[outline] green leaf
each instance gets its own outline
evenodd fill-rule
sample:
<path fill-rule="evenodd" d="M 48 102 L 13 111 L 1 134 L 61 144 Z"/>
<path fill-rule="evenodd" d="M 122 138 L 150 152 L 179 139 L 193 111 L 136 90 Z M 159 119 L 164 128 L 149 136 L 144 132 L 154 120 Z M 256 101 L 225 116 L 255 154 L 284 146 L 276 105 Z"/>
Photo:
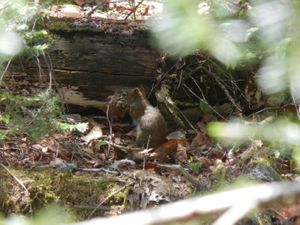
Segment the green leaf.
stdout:
<path fill-rule="evenodd" d="M 59 129 L 63 131 L 75 131 L 75 130 L 80 132 L 83 133 L 87 130 L 88 126 L 88 123 L 80 123 L 73 125 L 75 124 L 70 124 L 56 121 L 58 122 L 55 123 L 58 128 Z"/>
<path fill-rule="evenodd" d="M 199 107 L 201 111 L 201 112 L 206 113 L 208 108 L 208 105 L 206 101 L 202 99 L 201 99 L 199 103 Z"/>
<path fill-rule="evenodd" d="M 200 169 L 202 167 L 202 163 L 200 162 L 191 162 L 193 163 L 189 163 L 189 167 L 193 170 L 195 170 L 195 171 Z"/>
<path fill-rule="evenodd" d="M 4 122 L 2 123 L 7 124 L 10 122 L 10 115 L 6 114 L 2 115 L 0 115 L 0 122 Z"/>
<path fill-rule="evenodd" d="M 51 125 L 47 119 L 43 119 L 39 118 L 35 120 L 30 127 L 31 129 L 28 130 L 30 137 L 34 140 L 32 141 L 36 141 L 42 137 L 48 134 L 51 130 Z"/>
<path fill-rule="evenodd" d="M 5 131 L 0 131 L 0 141 L 4 140 L 7 136 L 7 133 L 9 132 Z"/>
<path fill-rule="evenodd" d="M 98 141 L 95 146 L 98 150 L 101 146 L 109 145 L 108 144 L 108 142 L 106 141 Z"/>

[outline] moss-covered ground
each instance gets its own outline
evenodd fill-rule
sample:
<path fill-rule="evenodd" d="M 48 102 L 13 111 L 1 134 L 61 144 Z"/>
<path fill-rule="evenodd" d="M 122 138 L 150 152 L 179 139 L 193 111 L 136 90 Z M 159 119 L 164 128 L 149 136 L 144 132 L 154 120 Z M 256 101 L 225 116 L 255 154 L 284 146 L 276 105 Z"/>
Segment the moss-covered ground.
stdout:
<path fill-rule="evenodd" d="M 89 215 L 97 205 L 113 192 L 117 192 L 101 205 L 109 207 L 114 206 L 122 207 L 126 194 L 125 195 L 126 190 L 116 191 L 125 185 L 113 179 L 113 178 L 88 174 L 75 174 L 68 172 L 64 173 L 58 172 L 53 169 L 42 170 L 36 171 L 37 170 L 11 169 L 9 168 L 10 173 L 4 169 L 0 169 L 0 184 L 1 188 L 0 199 L 0 212 L 5 215 L 8 215 L 12 213 L 32 214 L 46 206 L 52 203 L 56 203 L 61 205 L 69 211 L 77 215 L 78 219 L 83 219 L 88 217 Z M 105 210 L 98 210 L 92 215 L 95 216 L 104 215 Z"/>

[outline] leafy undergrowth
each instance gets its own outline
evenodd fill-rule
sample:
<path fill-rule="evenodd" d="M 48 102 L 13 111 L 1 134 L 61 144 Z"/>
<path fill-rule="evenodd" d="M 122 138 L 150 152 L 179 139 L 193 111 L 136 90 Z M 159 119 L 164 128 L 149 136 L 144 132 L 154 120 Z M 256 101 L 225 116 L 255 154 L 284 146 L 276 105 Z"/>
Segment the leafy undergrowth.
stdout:
<path fill-rule="evenodd" d="M 96 116 L 84 116 L 76 114 L 59 115 L 58 110 L 51 110 L 51 104 L 43 104 L 43 99 L 36 99 L 28 102 L 30 97 L 19 99 L 17 95 L 11 96 L 5 95 L 2 104 L 7 114 L 11 113 L 18 118 L 24 118 L 24 124 L 16 123 L 13 117 L 6 121 L 2 121 L 1 131 L 20 126 L 2 140 L 0 159 L 1 190 L 4 190 L 0 196 L 1 212 L 7 215 L 13 213 L 32 214 L 53 202 L 61 205 L 69 211 L 75 214 L 78 220 L 82 220 L 93 217 L 115 215 L 126 212 L 152 207 L 190 197 L 196 194 L 204 194 L 230 187 L 230 184 L 240 181 L 269 182 L 297 179 L 297 166 L 292 157 L 292 149 L 283 152 L 259 140 L 249 140 L 244 143 L 225 145 L 209 137 L 207 131 L 208 118 L 215 118 L 214 112 L 207 110 L 202 119 L 194 125 L 195 129 L 175 130 L 167 136 L 169 140 L 158 148 L 153 150 L 137 149 L 133 132 L 134 126 L 126 120 L 118 122 L 108 121 L 106 117 Z M 272 221 L 290 221 L 298 215 L 298 205 L 274 212 L 266 211 L 242 223 L 245 224 L 265 218 Z M 39 133 L 38 124 L 33 124 L 35 116 L 45 115 L 39 110 L 41 105 L 46 109 L 45 113 L 53 112 L 52 116 L 44 117 L 50 124 L 59 124 L 60 129 L 51 129 L 49 134 L 38 140 L 29 134 Z M 28 96 L 39 93 L 39 88 L 35 88 Z M 25 105 L 21 104 L 24 100 L 31 104 Z M 72 129 L 79 126 L 85 129 Z M 21 86 L 16 90 L 22 90 Z"/>
<path fill-rule="evenodd" d="M 46 136 L 37 142 L 33 142 L 31 137 L 17 133 L 3 141 L 2 153 L 0 159 L 2 163 L 1 176 L 4 193 L 1 197 L 2 212 L 8 215 L 12 213 L 20 213 L 31 214 L 53 202 L 61 204 L 77 215 L 82 220 L 93 216 L 115 215 L 125 211 L 130 211 L 184 198 L 193 192 L 191 185 L 179 176 L 172 180 L 172 174 L 165 171 L 156 171 L 152 169 L 143 170 L 142 161 L 125 160 L 120 159 L 119 153 L 113 147 L 108 151 L 108 146 L 103 141 L 108 139 L 108 129 L 105 122 L 88 118 L 84 118 L 79 115 L 67 115 L 62 118 L 67 122 L 77 123 L 82 122 L 89 124 L 90 129 L 84 134 L 77 131 L 62 133 L 58 132 Z M 113 126 L 114 141 L 123 139 L 124 131 L 132 127 L 127 124 Z M 135 142 L 127 138 L 129 143 Z"/>
<path fill-rule="evenodd" d="M 272 146 L 261 141 L 258 137 L 254 139 L 247 138 L 248 142 L 225 145 L 209 137 L 206 132 L 208 118 L 213 112 L 206 113 L 197 123 L 193 124 L 195 129 L 176 131 L 169 135 L 169 140 L 157 149 L 136 149 L 134 135 L 127 133 L 134 128 L 130 124 L 118 123 L 98 117 L 85 117 L 78 115 L 58 115 L 61 108 L 56 108 L 56 99 L 50 99 L 50 95 L 41 96 L 37 99 L 19 97 L 12 95 L 1 95 L 1 131 L 6 134 L 0 137 L 3 141 L 0 150 L 0 183 L 2 192 L 0 196 L 1 212 L 7 215 L 14 213 L 31 214 L 53 202 L 62 205 L 68 210 L 75 213 L 80 220 L 98 216 L 108 216 L 155 206 L 189 197 L 195 194 L 204 194 L 228 188 L 229 184 L 239 181 L 267 182 L 289 180 L 297 180 L 299 166 L 293 159 L 294 149 L 281 150 L 281 146 Z M 98 5 L 94 2 L 90 5 L 85 1 L 76 0 L 75 5 L 52 6 L 48 12 L 51 16 L 75 18 L 103 18 L 124 20 L 129 19 L 138 20 L 156 14 L 155 9 L 159 10 L 161 6 L 148 1 L 140 5 L 130 5 L 130 1 L 113 1 L 108 5 Z M 294 219 L 300 216 L 298 204 L 283 209 L 270 207 L 265 211 L 259 212 L 250 218 L 243 220 L 240 224 L 292 224 Z M 258 117 L 251 121 L 258 129 L 261 123 Z M 200 109 L 204 113 L 207 102 L 201 99 Z M 231 103 L 236 103 L 224 87 Z M 208 75 L 215 75 L 208 69 Z M 212 106 L 219 115 L 221 113 Z M 74 129 L 79 127 L 88 129 Z M 24 124 L 19 123 L 25 120 Z"/>
<path fill-rule="evenodd" d="M 194 124 L 195 129 L 175 130 L 168 135 L 168 141 L 155 150 L 136 149 L 135 136 L 130 131 L 135 127 L 127 121 L 116 122 L 107 120 L 105 116 L 84 116 L 77 114 L 58 115 L 55 109 L 54 115 L 47 117 L 39 110 L 41 105 L 46 106 L 40 98 L 23 106 L 22 101 L 28 98 L 20 99 L 15 94 L 10 108 L 8 103 L 10 98 L 4 98 L 1 110 L 7 109 L 6 114 L 14 112 L 18 118 L 30 118 L 28 127 L 26 119 L 22 129 L 19 123 L 13 123 L 13 117 L 7 120 L 1 121 L 1 131 L 5 131 L 9 127 L 15 128 L 17 124 L 21 129 L 16 129 L 2 141 L 0 159 L 0 174 L 3 193 L 0 197 L 1 212 L 7 215 L 14 213 L 31 214 L 53 202 L 60 204 L 76 215 L 78 220 L 82 220 L 97 216 L 107 216 L 152 207 L 190 197 L 196 194 L 204 194 L 226 189 L 233 183 L 240 181 L 269 182 L 297 179 L 297 163 L 292 159 L 293 149 L 281 151 L 280 146 L 274 147 L 257 139 L 249 140 L 244 143 L 237 142 L 230 145 L 225 145 L 207 136 L 207 123 L 217 118 L 212 111 L 204 110 L 207 106 L 202 104 L 201 110 L 206 112 L 200 120 Z M 298 204 L 280 210 L 276 209 L 267 210 L 240 224 L 247 224 L 262 219 L 276 221 L 278 225 L 283 221 L 290 221 L 299 215 Z M 38 133 L 35 129 L 40 124 L 32 124 L 36 115 L 41 115 L 53 124 L 60 124 L 60 129 L 52 129 L 50 133 L 37 141 L 29 134 Z M 258 116 L 250 121 L 259 126 L 261 118 Z M 28 95 L 39 94 L 39 88 L 35 88 Z M 73 129 L 79 124 L 87 129 Z M 52 112 L 48 107 L 45 113 Z M 16 90 L 24 90 L 21 86 Z M 222 114 L 222 109 L 217 111 Z"/>
<path fill-rule="evenodd" d="M 35 143 L 26 135 L 15 136 L 3 142 L 0 157 L 2 164 L 1 174 L 3 194 L 0 199 L 4 214 L 17 213 L 30 214 L 52 202 L 61 204 L 76 214 L 79 219 L 85 219 L 96 216 L 116 215 L 123 212 L 146 208 L 189 197 L 196 193 L 208 193 L 226 186 L 242 177 L 257 182 L 292 180 L 296 178 L 291 153 L 284 154 L 274 151 L 259 140 L 254 140 L 247 143 L 238 145 L 224 146 L 208 137 L 204 128 L 204 124 L 199 122 L 197 131 L 190 130 L 178 132 L 170 136 L 184 136 L 188 134 L 188 138 L 172 139 L 173 145 L 165 145 L 173 148 L 160 148 L 153 153 L 145 151 L 141 154 L 133 154 L 130 149 L 135 149 L 134 137 L 127 132 L 133 127 L 126 123 L 112 123 L 112 134 L 109 133 L 109 127 L 106 120 L 91 116 L 87 117 L 73 114 L 63 116 L 64 121 L 76 123 L 86 123 L 89 127 L 83 134 L 77 131 L 57 132 L 47 136 Z M 275 214 L 267 214 L 270 218 L 278 220 L 289 219 L 295 216 L 295 213 L 280 213 Z M 122 151 L 115 146 L 111 146 L 106 143 L 111 139 L 114 144 L 128 147 L 127 152 Z M 187 172 L 192 178 L 187 176 L 173 165 L 181 165 L 181 169 Z M 162 158 L 156 156 L 165 152 L 167 154 Z M 173 157 L 169 157 L 168 151 L 172 152 Z"/>

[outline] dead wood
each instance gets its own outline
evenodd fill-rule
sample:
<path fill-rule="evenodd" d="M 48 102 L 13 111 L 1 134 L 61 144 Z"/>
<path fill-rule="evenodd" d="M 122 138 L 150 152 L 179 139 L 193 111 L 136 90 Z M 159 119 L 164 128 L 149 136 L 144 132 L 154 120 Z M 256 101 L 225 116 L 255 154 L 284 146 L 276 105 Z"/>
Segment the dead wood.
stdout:
<path fill-rule="evenodd" d="M 90 106 L 105 109 L 106 98 L 117 90 L 135 87 L 142 85 L 150 87 L 155 78 L 158 66 L 157 59 L 159 55 L 158 51 L 151 47 L 149 33 L 144 22 L 140 21 L 117 21 L 105 19 L 88 21 L 57 18 L 52 18 L 44 25 L 50 30 L 53 37 L 53 41 L 47 51 L 46 57 L 32 58 L 22 62 L 28 75 L 27 79 L 29 85 L 33 82 L 42 82 L 49 81 L 49 74 L 50 70 L 54 81 L 53 83 L 58 89 L 60 95 L 67 104 L 71 104 L 83 106 Z"/>

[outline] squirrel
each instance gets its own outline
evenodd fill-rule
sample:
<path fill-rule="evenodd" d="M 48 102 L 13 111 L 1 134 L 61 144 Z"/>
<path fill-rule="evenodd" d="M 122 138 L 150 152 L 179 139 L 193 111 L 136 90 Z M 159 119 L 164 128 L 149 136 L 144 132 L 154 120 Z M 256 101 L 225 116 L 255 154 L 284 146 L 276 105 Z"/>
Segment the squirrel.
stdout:
<path fill-rule="evenodd" d="M 139 88 L 135 88 L 129 91 L 127 97 L 127 101 L 129 108 L 129 114 L 133 121 L 136 126 L 137 135 L 136 136 L 136 142 L 138 146 L 149 147 L 157 147 L 164 143 L 167 132 L 167 125 L 165 120 L 163 116 L 158 109 L 152 106 L 147 99 L 144 92 Z"/>

